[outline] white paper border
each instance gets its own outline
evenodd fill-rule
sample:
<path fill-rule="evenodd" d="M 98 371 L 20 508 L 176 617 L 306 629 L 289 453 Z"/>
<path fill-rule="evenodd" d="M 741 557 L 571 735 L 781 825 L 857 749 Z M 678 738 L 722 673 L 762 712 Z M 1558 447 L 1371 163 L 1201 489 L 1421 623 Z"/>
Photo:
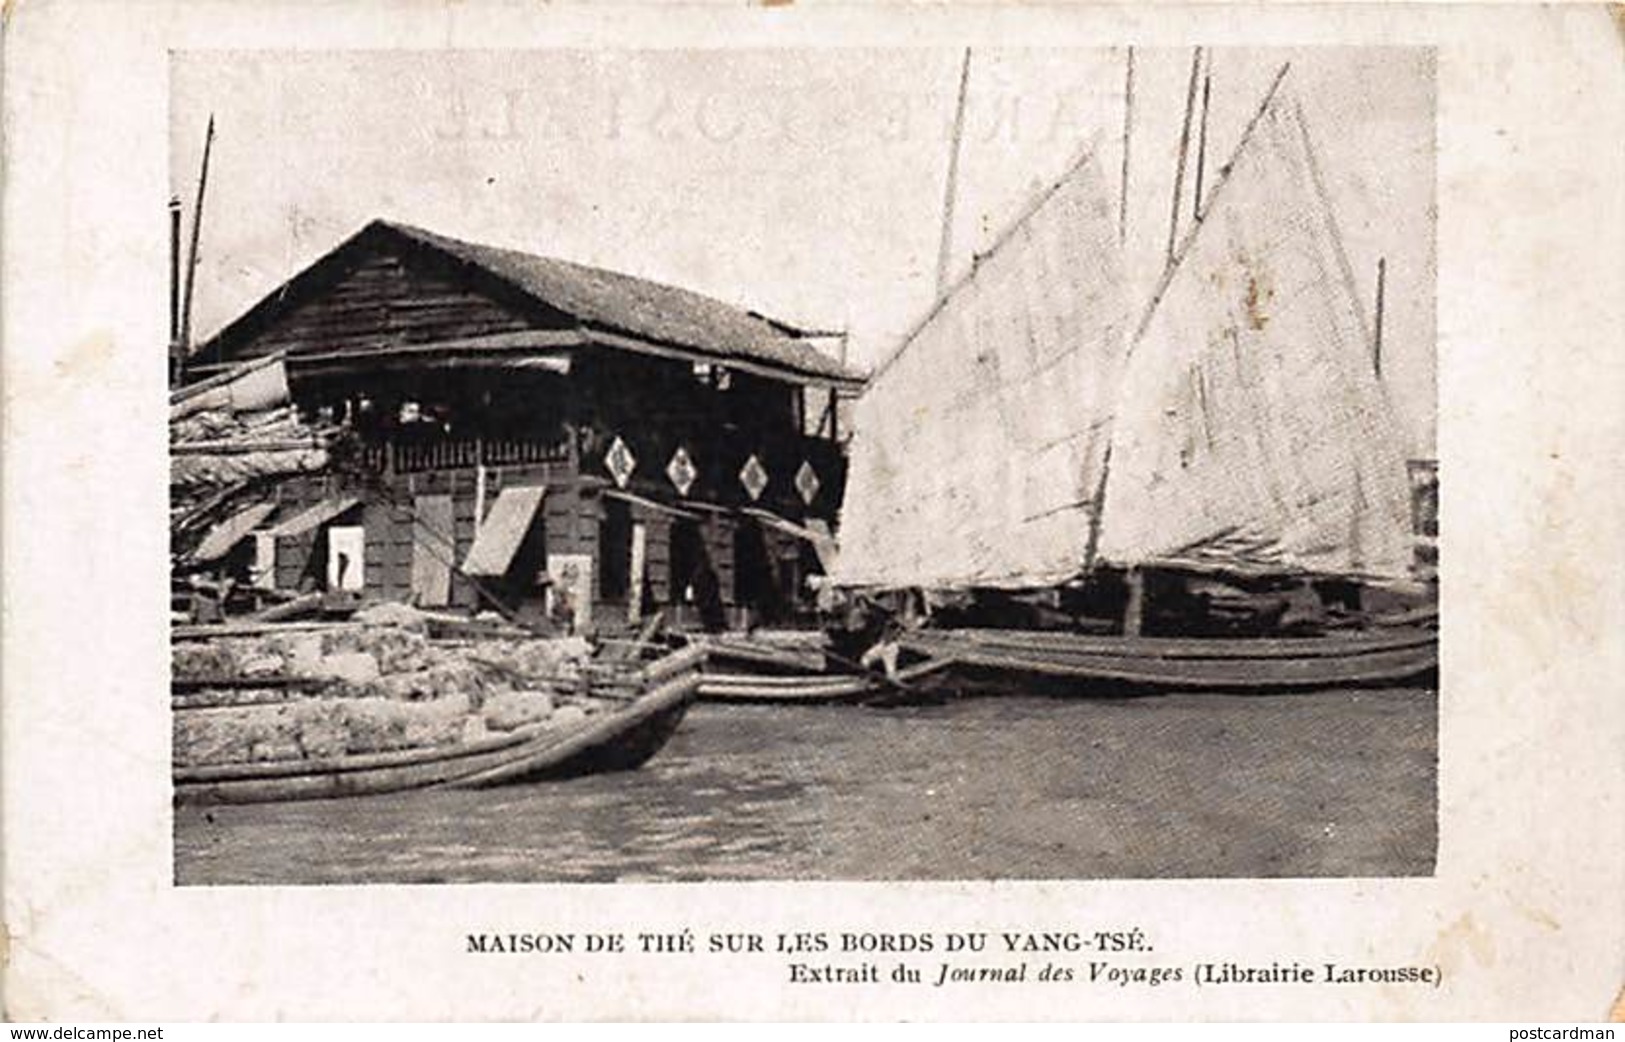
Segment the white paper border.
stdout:
<path fill-rule="evenodd" d="M 1621 548 L 1621 315 L 1625 305 L 1625 82 L 1619 21 L 1602 8 L 1348 7 L 844 7 L 22 3 L 6 9 L 4 260 L 4 801 L 8 1011 L 15 1018 L 311 1019 L 752 1018 L 815 1019 L 1588 1019 L 1604 1016 L 1625 977 L 1625 844 Z M 168 50 L 202 48 L 839 46 L 1392 44 L 1439 48 L 1439 361 L 1444 593 L 1440 752 L 1441 850 L 1435 879 L 1341 881 L 202 888 L 171 886 L 167 706 L 164 386 Z M 630 956 L 613 961 L 468 958 L 462 936 L 473 929 L 989 929 L 1137 925 L 1190 960 L 1205 951 L 1255 959 L 1326 955 L 1442 965 L 1445 988 L 1104 991 L 834 989 L 786 985 L 781 963 Z"/>

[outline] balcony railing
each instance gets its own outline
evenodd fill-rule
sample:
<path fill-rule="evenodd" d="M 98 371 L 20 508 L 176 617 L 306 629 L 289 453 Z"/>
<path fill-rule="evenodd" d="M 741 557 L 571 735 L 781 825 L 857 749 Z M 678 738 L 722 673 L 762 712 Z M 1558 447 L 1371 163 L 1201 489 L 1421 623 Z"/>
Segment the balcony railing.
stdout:
<path fill-rule="evenodd" d="M 477 465 L 498 466 L 561 462 L 571 460 L 572 449 L 568 440 L 517 439 L 440 439 L 371 443 L 362 450 L 362 460 L 367 467 L 378 472 L 407 473 L 472 467 Z"/>

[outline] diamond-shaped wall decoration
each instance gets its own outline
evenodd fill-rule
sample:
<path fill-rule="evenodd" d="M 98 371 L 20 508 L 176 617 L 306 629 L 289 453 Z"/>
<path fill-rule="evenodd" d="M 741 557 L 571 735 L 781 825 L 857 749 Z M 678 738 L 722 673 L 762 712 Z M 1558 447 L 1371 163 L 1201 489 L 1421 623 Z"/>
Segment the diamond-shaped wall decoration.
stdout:
<path fill-rule="evenodd" d="M 795 476 L 794 483 L 797 490 L 806 504 L 810 506 L 815 498 L 821 485 L 816 473 L 807 461 L 803 461 Z"/>
<path fill-rule="evenodd" d="M 757 456 L 753 453 L 747 460 L 739 473 L 741 483 L 753 501 L 759 500 L 769 481 L 769 474 Z"/>
<path fill-rule="evenodd" d="M 693 463 L 685 448 L 678 446 L 666 468 L 666 474 L 680 495 L 687 495 L 698 475 Z"/>
<path fill-rule="evenodd" d="M 605 466 L 619 488 L 625 489 L 636 467 L 636 458 L 621 438 L 617 436 L 605 456 Z"/>

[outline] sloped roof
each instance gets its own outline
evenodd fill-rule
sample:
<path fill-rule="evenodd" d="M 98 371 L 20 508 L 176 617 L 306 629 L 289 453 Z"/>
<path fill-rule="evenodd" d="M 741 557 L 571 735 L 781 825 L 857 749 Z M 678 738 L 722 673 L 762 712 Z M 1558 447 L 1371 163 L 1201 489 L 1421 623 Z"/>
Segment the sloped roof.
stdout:
<path fill-rule="evenodd" d="M 543 305 L 572 316 L 585 326 L 600 328 L 726 360 L 730 358 L 752 361 L 790 372 L 839 381 L 860 381 L 862 376 L 809 344 L 807 337 L 832 335 L 811 333 L 692 291 L 569 261 L 457 239 L 403 223 L 376 219 L 220 332 L 199 353 L 218 340 L 234 338 L 235 331 L 255 318 L 265 320 L 267 311 L 287 306 L 314 287 L 318 271 L 334 265 L 337 258 L 381 237 L 394 237 L 473 267 Z"/>

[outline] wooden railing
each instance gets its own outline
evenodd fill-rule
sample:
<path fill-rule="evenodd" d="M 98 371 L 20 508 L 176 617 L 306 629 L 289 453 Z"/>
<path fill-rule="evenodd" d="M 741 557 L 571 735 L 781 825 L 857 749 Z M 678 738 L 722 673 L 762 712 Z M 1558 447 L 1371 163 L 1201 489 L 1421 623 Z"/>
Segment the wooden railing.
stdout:
<path fill-rule="evenodd" d="M 478 465 L 512 465 L 569 461 L 572 448 L 567 440 L 549 442 L 536 439 L 435 439 L 422 441 L 373 443 L 362 449 L 362 460 L 368 468 L 378 472 L 407 473 L 471 467 Z"/>

